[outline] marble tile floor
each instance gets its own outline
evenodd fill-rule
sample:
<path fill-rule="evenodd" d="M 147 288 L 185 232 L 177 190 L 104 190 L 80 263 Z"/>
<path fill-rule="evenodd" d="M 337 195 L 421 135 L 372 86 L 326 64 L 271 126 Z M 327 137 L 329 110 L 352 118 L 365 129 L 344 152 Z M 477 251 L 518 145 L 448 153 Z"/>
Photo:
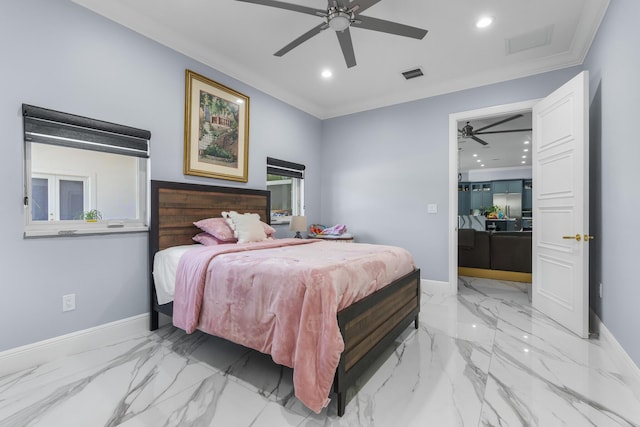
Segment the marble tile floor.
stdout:
<path fill-rule="evenodd" d="M 198 332 L 188 335 L 170 326 L 0 377 L 0 426 L 221 426 L 225 427 L 266 426 L 403 426 L 640 426 L 640 379 L 620 365 L 601 340 L 581 340 L 529 306 L 526 285 L 463 277 L 459 278 L 459 295 L 451 295 L 436 286 L 424 286 L 419 330 L 408 328 L 388 353 L 350 393 L 354 396 L 342 418 L 337 417 L 334 401 L 319 414 L 312 413 L 293 396 L 292 370 L 275 365 L 270 357 Z"/>

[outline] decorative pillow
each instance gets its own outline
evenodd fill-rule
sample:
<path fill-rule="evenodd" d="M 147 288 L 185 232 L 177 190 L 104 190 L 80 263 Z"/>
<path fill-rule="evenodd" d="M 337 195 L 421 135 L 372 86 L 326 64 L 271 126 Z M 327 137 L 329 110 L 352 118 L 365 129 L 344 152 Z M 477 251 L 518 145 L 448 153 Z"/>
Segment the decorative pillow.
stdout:
<path fill-rule="evenodd" d="M 266 240 L 267 236 L 259 215 L 254 213 L 250 213 L 240 214 L 234 211 L 222 212 L 223 217 L 225 217 L 229 226 L 234 230 L 234 237 L 238 238 L 238 243 L 257 242 Z"/>
<path fill-rule="evenodd" d="M 265 233 L 268 237 L 272 237 L 273 234 L 275 234 L 277 230 L 269 225 L 261 221 L 261 223 L 265 232 Z"/>
<path fill-rule="evenodd" d="M 194 222 L 194 225 L 214 237 L 223 242 L 234 242 L 237 240 L 234 236 L 234 232 L 224 218 L 209 218 Z"/>
<path fill-rule="evenodd" d="M 207 246 L 211 246 L 221 244 L 230 244 L 235 242 L 235 238 L 233 242 L 228 242 L 222 241 L 210 234 L 205 232 L 202 232 L 192 237 L 192 240 Z"/>

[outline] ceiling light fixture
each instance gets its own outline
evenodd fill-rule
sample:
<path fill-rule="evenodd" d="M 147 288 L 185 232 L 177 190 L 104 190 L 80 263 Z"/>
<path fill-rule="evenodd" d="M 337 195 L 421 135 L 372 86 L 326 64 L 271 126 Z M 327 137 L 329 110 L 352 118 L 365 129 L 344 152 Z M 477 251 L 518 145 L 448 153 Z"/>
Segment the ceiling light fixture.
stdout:
<path fill-rule="evenodd" d="M 521 164 L 526 164 L 526 161 L 522 160 L 524 161 L 521 161 Z"/>
<path fill-rule="evenodd" d="M 525 155 L 523 155 L 522 158 L 525 159 L 528 157 Z"/>
<path fill-rule="evenodd" d="M 352 19 L 352 15 L 346 12 L 349 9 L 337 8 L 333 7 L 329 9 L 329 13 L 327 16 L 327 22 L 330 28 L 337 32 L 343 31 L 349 27 Z"/>
<path fill-rule="evenodd" d="M 526 145 L 530 143 L 530 141 L 529 140 L 525 140 L 524 143 Z"/>
<path fill-rule="evenodd" d="M 477 154 L 473 154 L 473 157 L 477 157 L 478 155 Z"/>
<path fill-rule="evenodd" d="M 326 69 L 321 72 L 321 76 L 326 79 L 332 77 L 332 71 L 328 69 Z"/>
<path fill-rule="evenodd" d="M 483 167 L 486 165 L 482 164 L 479 166 Z"/>
<path fill-rule="evenodd" d="M 522 151 L 527 152 L 530 150 L 527 148 L 526 148 Z"/>
<path fill-rule="evenodd" d="M 483 16 L 476 21 L 476 27 L 480 29 L 489 27 L 493 22 L 493 17 L 489 16 Z"/>

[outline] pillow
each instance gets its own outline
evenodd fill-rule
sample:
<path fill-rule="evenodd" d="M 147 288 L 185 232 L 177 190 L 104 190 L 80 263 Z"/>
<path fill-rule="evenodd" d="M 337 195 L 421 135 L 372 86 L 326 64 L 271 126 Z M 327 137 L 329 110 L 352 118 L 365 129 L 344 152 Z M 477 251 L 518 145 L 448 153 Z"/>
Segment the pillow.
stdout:
<path fill-rule="evenodd" d="M 229 226 L 234 230 L 234 236 L 238 239 L 238 243 L 258 242 L 266 240 L 267 236 L 259 215 L 255 213 L 250 213 L 240 214 L 234 211 L 222 212 L 223 217 L 225 217 Z"/>
<path fill-rule="evenodd" d="M 197 227 L 214 237 L 223 242 L 228 242 L 226 243 L 234 242 L 237 240 L 234 236 L 234 231 L 230 227 L 224 218 L 209 218 L 192 223 Z"/>
<path fill-rule="evenodd" d="M 237 238 L 234 235 L 234 231 L 227 222 L 225 218 L 208 218 L 193 223 L 194 225 L 218 240 L 218 243 L 233 243 L 237 242 Z M 278 231 L 264 222 L 260 221 L 261 224 L 267 237 L 271 237 Z"/>
<path fill-rule="evenodd" d="M 192 238 L 194 241 L 202 244 L 207 246 L 211 246 L 221 244 L 230 244 L 234 242 L 225 242 L 218 239 L 214 236 L 210 234 L 205 232 L 201 232 L 193 237 Z"/>
<path fill-rule="evenodd" d="M 273 234 L 275 234 L 277 230 L 269 225 L 261 221 L 261 223 L 265 232 L 265 233 L 268 237 L 272 237 Z"/>

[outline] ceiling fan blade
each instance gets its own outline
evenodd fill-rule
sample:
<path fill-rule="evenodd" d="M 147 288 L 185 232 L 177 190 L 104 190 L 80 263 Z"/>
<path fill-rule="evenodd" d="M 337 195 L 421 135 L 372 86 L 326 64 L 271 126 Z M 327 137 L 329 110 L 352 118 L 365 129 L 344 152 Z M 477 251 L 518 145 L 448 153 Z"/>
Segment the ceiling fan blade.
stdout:
<path fill-rule="evenodd" d="M 302 35 L 291 42 L 275 53 L 274 52 L 274 56 L 282 57 L 282 56 L 309 39 L 318 34 L 323 30 L 329 27 L 327 23 L 323 22 Z"/>
<path fill-rule="evenodd" d="M 238 1 L 250 3 L 267 6 L 279 8 L 293 11 L 322 17 L 326 17 L 326 10 L 321 10 L 295 4 L 288 3 L 275 0 L 235 0 Z"/>
<path fill-rule="evenodd" d="M 360 13 L 366 10 L 372 6 L 380 2 L 382 0 L 352 0 L 348 7 L 355 12 Z"/>
<path fill-rule="evenodd" d="M 483 145 L 487 145 L 489 144 L 485 141 L 475 136 L 471 136 L 472 139 Z"/>
<path fill-rule="evenodd" d="M 531 130 L 533 129 L 530 128 L 526 129 L 516 129 L 508 130 L 494 131 L 478 132 L 474 132 L 474 135 L 483 134 L 492 134 L 507 133 L 520 132 L 524 132 L 533 131 Z"/>
<path fill-rule="evenodd" d="M 355 55 L 349 28 L 342 31 L 337 31 L 336 34 L 338 38 L 347 67 L 350 68 L 356 65 Z"/>
<path fill-rule="evenodd" d="M 516 115 L 509 117 L 494 123 L 475 130 L 474 134 L 487 129 L 513 120 L 519 118 L 523 116 L 522 114 L 516 114 Z"/>
<path fill-rule="evenodd" d="M 424 38 L 428 31 L 423 29 L 385 20 L 369 17 L 358 15 L 357 20 L 350 25 L 353 27 L 361 28 L 376 31 L 418 39 Z"/>

